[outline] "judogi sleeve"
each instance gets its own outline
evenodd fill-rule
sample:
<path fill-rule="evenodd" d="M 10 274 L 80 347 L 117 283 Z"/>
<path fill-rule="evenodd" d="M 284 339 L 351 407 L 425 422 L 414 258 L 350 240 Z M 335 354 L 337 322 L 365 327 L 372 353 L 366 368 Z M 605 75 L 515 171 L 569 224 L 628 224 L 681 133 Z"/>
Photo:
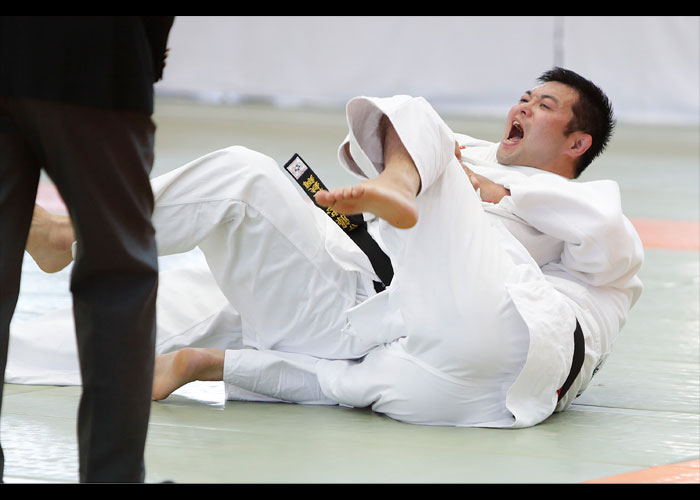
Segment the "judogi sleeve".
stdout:
<path fill-rule="evenodd" d="M 501 200 L 500 205 L 538 230 L 564 242 L 560 261 L 546 265 L 555 271 L 558 267 L 584 284 L 597 287 L 608 286 L 625 289 L 634 279 L 643 262 L 643 251 L 640 238 L 631 223 L 622 213 L 619 188 L 614 181 L 604 180 L 578 183 L 550 174 L 538 174 L 526 178 L 522 181 L 509 186 L 511 194 Z M 639 296 L 641 289 L 634 292 L 633 304 Z"/>

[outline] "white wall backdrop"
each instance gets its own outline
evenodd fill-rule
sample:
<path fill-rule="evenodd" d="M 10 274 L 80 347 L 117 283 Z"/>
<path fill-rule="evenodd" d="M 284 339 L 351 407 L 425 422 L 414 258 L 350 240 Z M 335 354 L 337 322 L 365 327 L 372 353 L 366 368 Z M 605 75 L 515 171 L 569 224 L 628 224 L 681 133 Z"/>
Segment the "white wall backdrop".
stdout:
<path fill-rule="evenodd" d="M 571 17 L 561 16 L 511 17 L 436 17 L 428 16 L 398 17 L 275 17 L 177 16 L 170 38 L 170 50 L 164 79 L 155 86 L 158 96 L 178 95 L 201 99 L 230 102 L 247 99 L 265 99 L 281 105 L 343 106 L 348 99 L 357 95 L 387 96 L 402 93 L 425 96 L 440 110 L 479 115 L 503 115 L 521 93 L 535 85 L 537 76 L 554 65 L 565 66 L 597 82 L 612 99 L 619 121 L 698 124 L 700 115 L 700 17 Z"/>

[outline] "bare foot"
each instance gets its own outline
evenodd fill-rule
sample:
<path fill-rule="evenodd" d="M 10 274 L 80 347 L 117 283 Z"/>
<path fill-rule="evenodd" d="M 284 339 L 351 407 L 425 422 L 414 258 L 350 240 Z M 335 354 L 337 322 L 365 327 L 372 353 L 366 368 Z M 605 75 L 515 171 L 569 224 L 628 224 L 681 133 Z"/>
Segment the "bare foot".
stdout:
<path fill-rule="evenodd" d="M 223 373 L 224 351 L 216 349 L 198 348 L 186 348 L 179 351 L 155 356 L 155 363 L 152 396 L 152 400 L 161 400 L 166 398 L 174 391 L 188 383 L 195 381 L 219 381 L 223 379 Z"/>
<path fill-rule="evenodd" d="M 328 207 L 347 215 L 369 212 L 385 220 L 394 227 L 405 229 L 413 227 L 418 222 L 418 206 L 416 200 L 416 191 L 414 186 L 404 183 L 399 183 L 381 176 L 355 186 L 325 191 L 321 191 L 316 194 L 316 200 L 321 206 Z"/>
<path fill-rule="evenodd" d="M 70 217 L 64 214 L 54 214 L 47 211 L 36 204 L 26 247 L 28 252 L 44 272 L 53 273 L 60 271 L 72 262 L 71 247 L 75 237 Z"/>

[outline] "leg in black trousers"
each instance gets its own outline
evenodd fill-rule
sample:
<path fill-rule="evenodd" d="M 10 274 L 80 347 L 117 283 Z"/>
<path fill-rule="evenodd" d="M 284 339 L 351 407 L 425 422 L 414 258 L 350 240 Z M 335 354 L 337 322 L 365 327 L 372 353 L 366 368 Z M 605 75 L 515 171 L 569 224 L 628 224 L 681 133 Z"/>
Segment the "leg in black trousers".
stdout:
<path fill-rule="evenodd" d="M 79 245 L 71 279 L 78 347 L 83 385 L 78 417 L 78 437 L 80 461 L 80 480 L 84 482 L 138 482 L 144 479 L 143 454 L 150 412 L 155 332 L 155 300 L 157 288 L 157 252 L 151 219 L 153 200 L 148 175 L 152 166 L 154 127 L 149 115 L 142 113 L 106 111 L 92 108 L 37 100 L 13 100 L 8 107 L 23 142 L 54 181 L 70 212 Z M 30 195 L 28 205 L 23 197 L 21 203 L 30 220 L 34 197 Z M 26 239 L 26 230 L 17 236 L 23 246 Z M 8 165 L 4 169 L 17 170 L 19 165 Z M 4 225 L 2 235 L 10 234 Z"/>
<path fill-rule="evenodd" d="M 34 160 L 22 141 L 11 121 L 3 112 L 3 102 L 0 97 L 0 371 L 4 378 L 9 337 L 9 326 L 18 298 L 21 270 L 25 243 L 31 223 L 34 202 L 39 176 L 39 170 Z M 0 447 L 0 481 L 4 467 L 4 456 Z M 0 410 L 4 385 L 0 384 Z"/>

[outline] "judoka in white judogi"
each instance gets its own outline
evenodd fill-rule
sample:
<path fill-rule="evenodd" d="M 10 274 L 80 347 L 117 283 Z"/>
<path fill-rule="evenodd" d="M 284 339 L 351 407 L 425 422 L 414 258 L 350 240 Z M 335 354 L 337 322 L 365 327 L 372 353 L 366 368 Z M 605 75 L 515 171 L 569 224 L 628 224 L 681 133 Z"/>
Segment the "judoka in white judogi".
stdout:
<path fill-rule="evenodd" d="M 377 128 L 381 116 L 387 115 L 422 177 L 418 224 L 409 230 L 397 229 L 378 219 L 371 223 L 371 232 L 390 256 L 396 274 L 390 288 L 376 294 L 371 283 L 377 278 L 366 256 L 325 213 L 306 201 L 271 158 L 239 146 L 215 152 L 153 180 L 156 208 L 154 216 L 160 254 L 165 255 L 201 248 L 209 268 L 163 273 L 159 295 L 158 353 L 190 346 L 226 348 L 224 378 L 228 399 L 367 406 L 403 422 L 436 425 L 522 427 L 538 424 L 556 410 L 565 410 L 584 389 L 608 356 L 629 311 L 642 291 L 636 274 L 642 262 L 641 242 L 622 212 L 618 186 L 612 181 L 576 182 L 533 168 L 498 165 L 495 144 L 452 133 L 424 99 L 402 96 L 385 99 L 355 98 L 347 105 L 349 135 L 338 151 L 341 164 L 359 177 L 374 178 L 384 166 Z M 40 345 L 41 326 L 62 316 L 69 345 L 73 331 L 64 313 L 57 313 L 12 331 L 6 381 L 20 383 L 80 383 L 68 346 L 64 366 L 52 372 L 50 362 L 41 373 L 31 364 L 40 349 L 55 349 L 57 331 L 51 343 Z M 511 195 L 494 204 L 481 202 L 454 154 L 456 140 L 462 147 L 462 160 L 471 170 L 510 188 Z M 573 333 L 577 319 L 585 335 L 585 361 L 579 375 L 561 402 L 556 394 L 569 373 L 573 351 Z"/>

